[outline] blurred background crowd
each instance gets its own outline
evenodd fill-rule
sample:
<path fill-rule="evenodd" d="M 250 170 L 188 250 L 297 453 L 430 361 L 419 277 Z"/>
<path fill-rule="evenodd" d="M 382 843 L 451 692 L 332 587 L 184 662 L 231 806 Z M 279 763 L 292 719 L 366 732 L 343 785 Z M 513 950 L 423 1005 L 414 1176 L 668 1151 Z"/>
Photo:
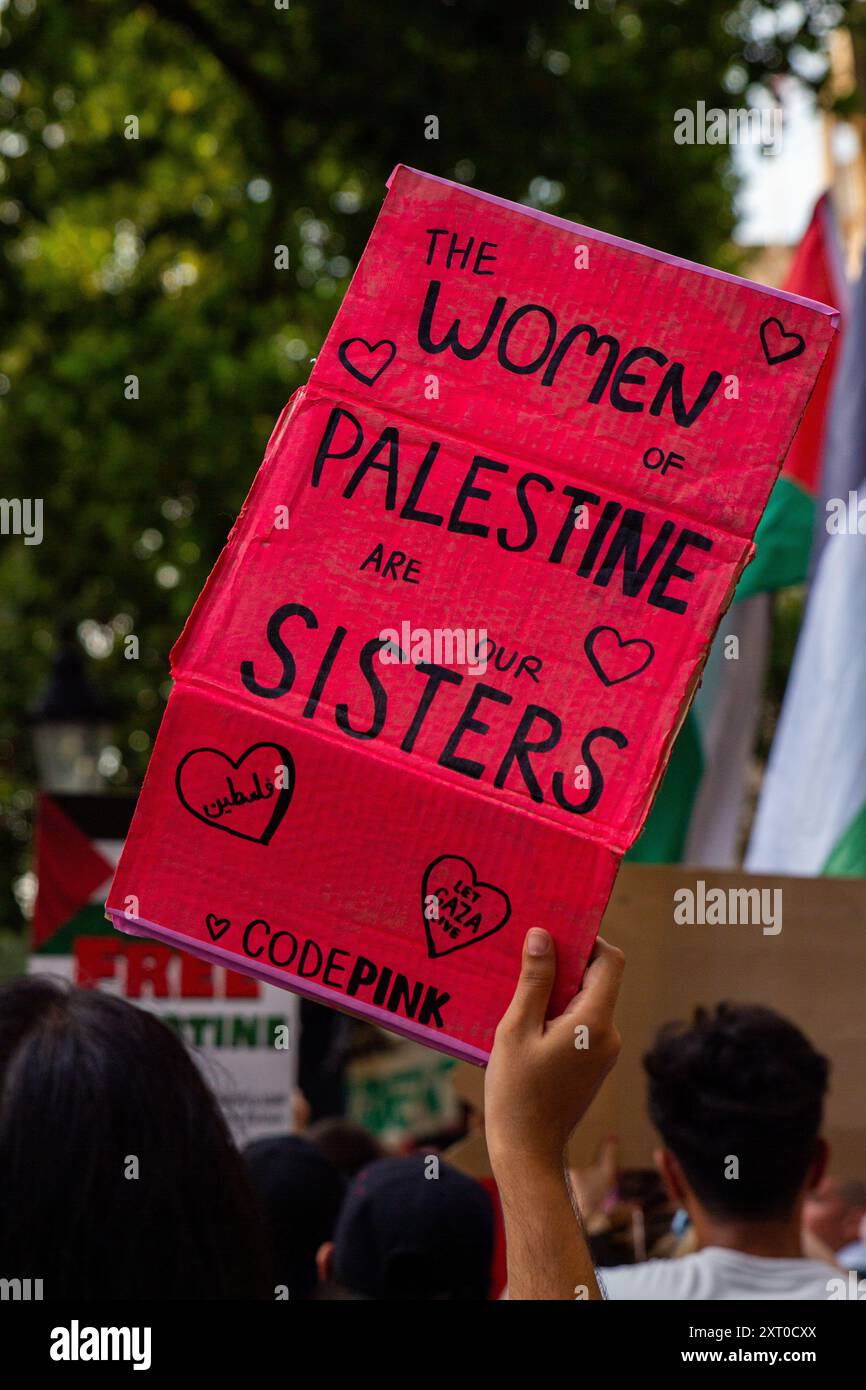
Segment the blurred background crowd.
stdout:
<path fill-rule="evenodd" d="M 287 1289 L 289 1297 L 498 1297 L 505 1282 L 497 1197 L 478 1146 L 481 1092 L 463 1067 L 316 1007 L 263 996 L 232 1003 L 234 1036 L 249 1043 L 251 1068 L 269 1047 L 249 1019 L 287 1017 L 298 1046 L 260 1081 L 240 1069 L 245 1111 L 227 1115 L 244 1157 L 240 1168 L 222 1116 L 191 1068 L 166 1114 L 161 1089 L 184 1053 L 171 1031 L 118 996 L 152 1006 L 155 963 L 138 961 L 141 988 L 106 964 L 102 905 L 169 690 L 168 652 L 225 540 L 286 398 L 305 381 L 371 229 L 393 166 L 402 162 L 661 249 L 837 305 L 844 334 L 762 521 L 757 551 L 721 633 L 741 639 L 744 659 L 729 671 L 715 653 L 633 860 L 866 880 L 866 721 L 856 718 L 866 668 L 861 545 L 853 562 L 828 542 L 825 501 L 866 492 L 866 290 L 858 280 L 866 235 L 866 4 L 861 0 L 592 0 L 585 6 L 560 0 L 434 0 L 421 6 L 166 0 L 131 6 L 115 0 L 0 0 L 0 431 L 4 498 L 42 497 L 46 524 L 38 545 L 0 536 L 0 980 L 0 1069 L 23 1107 L 31 1094 L 58 1094 L 86 1059 L 112 1103 L 98 1119 L 106 1146 L 153 1142 L 163 1235 L 175 1226 L 179 1297 Z M 598 1262 L 610 1266 L 687 1251 L 695 1233 L 653 1169 L 626 1167 L 613 1135 L 573 1178 Z M 82 1234 L 99 1203 L 100 1165 L 70 1170 L 28 1207 L 26 1176 L 33 1154 L 67 1141 L 77 1115 L 71 1098 L 17 1147 L 13 1104 L 0 1119 L 0 1161 L 16 1173 L 20 1224 L 5 1194 L 6 1256 L 57 1247 L 51 1233 L 70 1218 L 62 1186 L 75 1180 Z M 850 1171 L 831 1166 L 796 1211 L 806 1255 L 865 1273 L 866 1169 Z M 780 110 L 783 137 L 777 145 L 675 142 L 675 113 L 699 106 Z M 172 977 L 156 1011 L 198 1053 L 209 1016 Z M 167 1255 L 150 1246 L 140 1226 L 141 1280 L 93 1243 L 93 1291 L 112 1269 L 137 1294 Z M 124 1049 L 110 1061 L 109 1034 L 150 1057 L 127 1112 L 119 1100 Z M 213 1165 L 213 1179 L 183 1211 L 167 1197 L 185 1165 Z M 794 1125 L 807 1147 L 819 1130 L 825 1078 Z M 104 989 L 97 995 L 23 983 L 28 968 Z M 192 1257 L 209 1199 L 223 1220 Z M 752 1078 L 773 1120 L 774 1073 Z M 157 1158 L 160 1125 L 188 1138 Z M 823 697 L 807 680 L 821 638 Z"/>

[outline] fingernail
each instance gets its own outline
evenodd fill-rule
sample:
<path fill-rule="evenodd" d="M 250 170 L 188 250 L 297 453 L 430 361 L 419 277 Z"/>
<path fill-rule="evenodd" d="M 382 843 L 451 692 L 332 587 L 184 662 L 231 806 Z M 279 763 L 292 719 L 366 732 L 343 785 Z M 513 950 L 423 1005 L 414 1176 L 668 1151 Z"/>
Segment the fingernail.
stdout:
<path fill-rule="evenodd" d="M 550 938 L 547 932 L 541 929 L 534 928 L 529 931 L 527 939 L 527 951 L 530 956 L 538 957 L 547 954 L 550 944 Z"/>

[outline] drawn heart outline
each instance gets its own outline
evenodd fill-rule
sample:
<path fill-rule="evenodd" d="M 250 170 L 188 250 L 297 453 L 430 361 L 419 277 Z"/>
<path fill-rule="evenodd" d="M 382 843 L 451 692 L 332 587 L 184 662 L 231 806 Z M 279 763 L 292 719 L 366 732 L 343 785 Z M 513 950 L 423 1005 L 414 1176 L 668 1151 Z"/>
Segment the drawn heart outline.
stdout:
<path fill-rule="evenodd" d="M 805 350 L 805 340 L 800 334 L 786 331 L 780 319 L 776 317 L 769 317 L 760 325 L 760 338 L 765 357 L 769 365 L 776 365 L 799 355 Z M 772 335 L 775 345 L 779 346 L 786 342 L 793 342 L 794 346 L 782 351 L 774 351 L 769 342 L 771 325 L 774 330 Z"/>
<path fill-rule="evenodd" d="M 275 743 L 265 741 L 251 745 L 236 761 L 221 750 L 209 747 L 195 748 L 184 755 L 177 767 L 175 781 L 178 798 L 188 812 L 209 827 L 257 843 L 268 844 L 283 818 L 292 798 L 295 782 L 294 762 L 288 750 Z M 184 794 L 182 783 L 183 771 L 192 758 L 202 755 L 211 755 L 223 760 L 231 770 L 237 772 L 246 760 L 261 749 L 271 749 L 279 755 L 277 765 L 286 766 L 288 773 L 288 786 L 279 789 L 269 821 L 261 833 L 255 836 L 218 823 L 193 807 Z"/>
<path fill-rule="evenodd" d="M 435 958 L 475 944 L 495 933 L 505 926 L 511 915 L 511 905 L 508 893 L 492 884 L 479 880 L 473 864 L 463 856 L 444 854 L 433 861 L 426 869 L 422 881 L 421 904 L 429 957 Z M 440 925 L 438 920 L 429 920 L 425 911 L 429 885 L 434 875 L 443 863 L 465 866 L 472 881 L 472 888 L 487 892 L 492 898 L 487 907 L 494 907 L 497 899 L 501 900 L 500 917 L 493 925 L 461 942 L 439 949 L 435 929 Z M 451 871 L 440 876 L 449 880 L 449 888 L 457 875 Z M 482 917 L 486 911 L 482 904 Z M 439 930 L 444 934 L 444 928 Z"/>
<path fill-rule="evenodd" d="M 344 368 L 365 386 L 372 386 L 392 362 L 396 354 L 396 345 L 392 340 L 384 339 L 372 344 L 363 338 L 356 336 L 343 341 L 338 347 L 338 357 Z M 360 345 L 371 358 L 382 348 L 387 349 L 386 358 L 375 371 L 365 372 L 360 365 L 353 362 L 350 357 L 350 351 L 354 345 Z M 354 356 L 364 362 L 364 354 L 355 347 Z"/>
<path fill-rule="evenodd" d="M 226 932 L 231 926 L 230 920 L 217 917 L 215 913 L 208 913 L 206 917 L 206 925 L 211 938 L 214 942 L 218 941 Z"/>
<path fill-rule="evenodd" d="M 654 647 L 648 640 L 639 638 L 631 639 L 623 639 L 617 629 L 608 625 L 600 625 L 590 630 L 585 639 L 584 646 L 587 657 L 600 680 L 608 687 L 633 678 L 645 670 L 654 657 Z M 620 675 L 609 675 L 594 648 L 601 634 L 611 634 L 618 644 L 620 654 L 627 648 L 639 647 L 647 650 L 648 654 L 639 666 Z"/>

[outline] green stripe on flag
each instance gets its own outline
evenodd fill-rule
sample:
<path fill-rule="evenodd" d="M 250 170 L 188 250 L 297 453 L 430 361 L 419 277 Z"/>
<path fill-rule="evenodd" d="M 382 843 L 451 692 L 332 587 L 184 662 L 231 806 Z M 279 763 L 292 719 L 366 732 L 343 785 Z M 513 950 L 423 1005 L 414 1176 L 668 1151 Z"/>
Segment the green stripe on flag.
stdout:
<path fill-rule="evenodd" d="M 111 936 L 116 934 L 116 929 L 105 917 L 104 904 L 94 903 L 83 907 L 56 932 L 32 953 L 36 957 L 73 954 L 75 939 L 80 935 L 95 936 Z"/>
<path fill-rule="evenodd" d="M 827 876 L 856 877 L 866 875 L 866 803 L 851 822 L 834 848 L 821 870 L 822 874 Z"/>
<path fill-rule="evenodd" d="M 806 579 L 814 523 L 815 501 L 803 488 L 782 475 L 776 482 L 756 533 L 756 556 L 743 574 L 736 591 L 735 600 L 742 600 L 754 595 L 801 583 Z M 641 835 L 626 856 L 626 860 L 642 862 L 674 862 L 682 858 L 692 812 L 704 769 L 703 755 L 697 722 L 691 709 L 675 744 L 659 791 Z"/>
<path fill-rule="evenodd" d="M 770 592 L 780 588 L 802 583 L 806 579 L 814 523 L 815 501 L 805 490 L 785 476 L 781 476 L 775 484 L 755 535 L 756 555 L 739 582 L 735 597 L 740 600 L 760 592 Z"/>
<path fill-rule="evenodd" d="M 640 836 L 624 858 L 631 862 L 662 863 L 680 860 L 683 853 L 694 802 L 703 772 L 703 759 L 696 718 L 690 710 L 675 743 L 658 793 Z"/>

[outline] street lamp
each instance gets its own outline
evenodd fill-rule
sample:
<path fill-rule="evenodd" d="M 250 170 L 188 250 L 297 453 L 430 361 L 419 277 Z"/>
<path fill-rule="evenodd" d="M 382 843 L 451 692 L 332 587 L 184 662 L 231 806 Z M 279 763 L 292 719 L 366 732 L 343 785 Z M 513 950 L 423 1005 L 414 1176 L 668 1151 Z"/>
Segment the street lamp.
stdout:
<path fill-rule="evenodd" d="M 107 785 L 98 768 L 100 756 L 111 736 L 113 708 L 88 680 L 79 646 L 74 639 L 66 638 L 54 658 L 49 682 L 30 715 L 39 783 L 44 791 L 56 793 L 93 793 L 103 791 Z"/>

